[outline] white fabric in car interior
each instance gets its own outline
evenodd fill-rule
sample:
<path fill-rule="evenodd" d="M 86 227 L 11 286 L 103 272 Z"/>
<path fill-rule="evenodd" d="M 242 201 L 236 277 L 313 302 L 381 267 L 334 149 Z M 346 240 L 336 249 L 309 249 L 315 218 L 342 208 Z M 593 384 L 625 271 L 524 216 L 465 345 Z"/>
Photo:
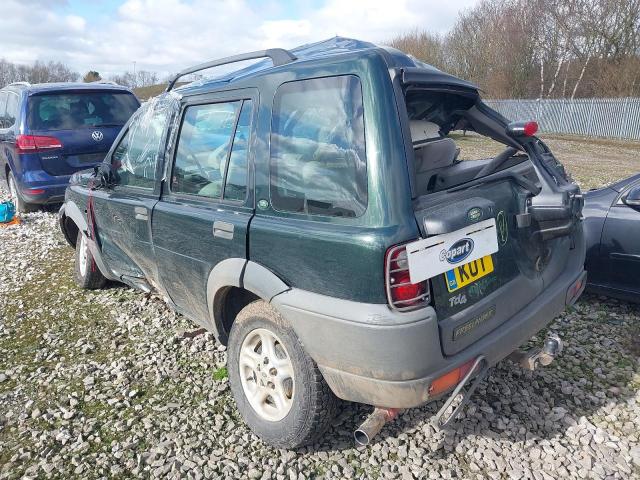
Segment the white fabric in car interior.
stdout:
<path fill-rule="evenodd" d="M 455 160 L 457 148 L 455 142 L 450 138 L 445 138 L 428 142 L 414 149 L 417 190 L 419 194 L 423 194 L 427 192 L 427 188 L 432 176 L 440 170 L 453 164 Z"/>
<path fill-rule="evenodd" d="M 413 145 L 429 140 L 440 138 L 439 127 L 436 123 L 431 122 L 423 120 L 410 120 L 410 129 L 412 141 Z"/>
<path fill-rule="evenodd" d="M 428 142 L 419 147 L 414 149 L 416 163 L 416 172 L 422 172 L 442 168 L 453 164 L 456 156 L 456 143 L 450 138 L 445 138 Z"/>

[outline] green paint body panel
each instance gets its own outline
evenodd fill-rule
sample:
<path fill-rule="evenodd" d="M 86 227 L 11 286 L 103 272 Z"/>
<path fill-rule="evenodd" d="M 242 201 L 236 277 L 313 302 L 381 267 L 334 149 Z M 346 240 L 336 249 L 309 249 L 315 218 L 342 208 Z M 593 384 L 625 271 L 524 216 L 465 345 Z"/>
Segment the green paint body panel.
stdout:
<path fill-rule="evenodd" d="M 183 92 L 182 105 L 220 101 L 250 96 L 255 104 L 250 155 L 249 196 L 243 205 L 174 196 L 165 185 L 158 186 L 145 203 L 153 218 L 151 232 L 134 233 L 139 227 L 132 216 L 133 208 L 122 199 L 117 201 L 121 214 L 107 213 L 106 197 L 114 199 L 113 192 L 94 191 L 97 229 L 106 237 L 102 240 L 107 261 L 119 274 L 147 276 L 165 288 L 174 302 L 189 313 L 198 317 L 206 316 L 206 276 L 218 262 L 228 257 L 244 257 L 266 267 L 291 286 L 330 296 L 356 301 L 383 304 L 387 302 L 384 283 L 384 255 L 389 246 L 419 237 L 419 233 L 413 214 L 402 132 L 398 120 L 398 110 L 384 52 L 379 48 L 301 62 L 236 81 L 226 87 L 191 87 Z M 282 83 L 304 79 L 348 74 L 359 76 L 363 93 L 368 190 L 368 204 L 364 214 L 355 219 L 281 212 L 273 209 L 269 189 L 269 141 L 273 100 L 277 89 Z M 221 219 L 232 222 L 236 226 L 232 243 L 222 246 L 212 238 L 211 223 Z M 67 197 L 85 208 L 89 172 L 77 175 Z M 138 256 L 146 248 L 145 258 L 155 258 L 156 268 L 152 270 L 139 265 Z M 171 174 L 172 149 L 162 156 L 168 160 L 161 169 L 167 179 Z"/>

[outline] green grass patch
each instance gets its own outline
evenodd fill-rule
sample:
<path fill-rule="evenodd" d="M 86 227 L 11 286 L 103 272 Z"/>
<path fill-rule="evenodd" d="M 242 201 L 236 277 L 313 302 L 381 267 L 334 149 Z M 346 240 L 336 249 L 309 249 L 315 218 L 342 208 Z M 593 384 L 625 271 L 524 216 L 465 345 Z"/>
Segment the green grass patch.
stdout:
<path fill-rule="evenodd" d="M 222 367 L 216 370 L 215 370 L 213 374 L 213 378 L 217 381 L 221 381 L 228 378 L 228 371 L 226 367 Z"/>

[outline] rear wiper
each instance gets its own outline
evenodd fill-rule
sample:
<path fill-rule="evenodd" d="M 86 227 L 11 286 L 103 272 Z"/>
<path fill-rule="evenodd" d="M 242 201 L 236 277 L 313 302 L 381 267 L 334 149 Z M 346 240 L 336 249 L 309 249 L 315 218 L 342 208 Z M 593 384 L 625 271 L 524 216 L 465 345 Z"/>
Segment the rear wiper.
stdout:
<path fill-rule="evenodd" d="M 112 127 L 121 126 L 121 124 L 117 123 L 104 123 L 102 124 L 91 125 L 95 128 L 104 127 Z"/>

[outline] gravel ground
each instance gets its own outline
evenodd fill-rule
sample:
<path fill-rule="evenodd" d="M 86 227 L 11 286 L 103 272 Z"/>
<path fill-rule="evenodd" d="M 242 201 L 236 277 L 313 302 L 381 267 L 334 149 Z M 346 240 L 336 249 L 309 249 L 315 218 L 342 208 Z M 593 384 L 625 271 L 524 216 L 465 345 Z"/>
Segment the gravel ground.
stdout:
<path fill-rule="evenodd" d="M 442 402 L 407 411 L 383 430 L 369 447 L 354 448 L 352 431 L 371 409 L 347 403 L 320 444 L 297 451 L 278 450 L 264 445 L 241 421 L 230 394 L 225 367 L 226 351 L 207 334 L 190 337 L 199 327 L 168 309 L 159 299 L 117 284 L 98 292 L 79 291 L 72 281 L 73 253 L 59 233 L 54 212 L 27 214 L 23 225 L 0 229 L 0 478 L 129 478 L 133 477 L 290 479 L 313 478 L 507 478 L 520 479 L 585 478 L 640 478 L 640 306 L 587 295 L 549 326 L 566 341 L 566 349 L 553 365 L 532 374 L 504 361 L 481 383 L 464 417 L 446 431 L 435 431 L 429 421 Z"/>

